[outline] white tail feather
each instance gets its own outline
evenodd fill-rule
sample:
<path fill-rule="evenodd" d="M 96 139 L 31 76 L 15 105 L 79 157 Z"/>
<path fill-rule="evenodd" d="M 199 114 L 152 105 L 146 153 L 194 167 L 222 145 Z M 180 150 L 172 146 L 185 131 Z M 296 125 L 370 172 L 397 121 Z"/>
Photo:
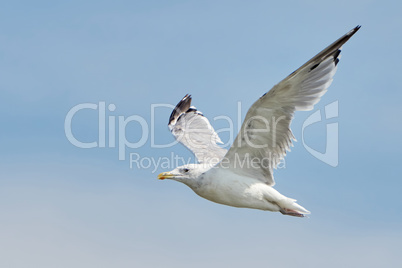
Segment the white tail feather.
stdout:
<path fill-rule="evenodd" d="M 285 215 L 287 215 L 299 217 L 305 217 L 306 214 L 310 214 L 310 212 L 303 207 L 301 205 L 297 204 L 295 199 L 287 198 L 288 199 L 281 200 L 278 204 L 281 208 L 280 212 Z"/>

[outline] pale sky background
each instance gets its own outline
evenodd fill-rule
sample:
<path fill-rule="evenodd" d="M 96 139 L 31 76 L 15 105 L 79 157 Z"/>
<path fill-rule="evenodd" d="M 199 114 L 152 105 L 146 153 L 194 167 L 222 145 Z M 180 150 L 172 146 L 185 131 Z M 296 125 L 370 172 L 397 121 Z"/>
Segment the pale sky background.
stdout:
<path fill-rule="evenodd" d="M 402 260 L 401 166 L 402 127 L 400 50 L 402 46 L 402 4 L 398 1 L 177 1 L 4 1 L 0 6 L 0 97 L 1 101 L 0 162 L 0 267 L 191 267 L 398 267 Z M 286 167 L 275 172 L 276 188 L 312 212 L 310 218 L 301 219 L 263 211 L 233 208 L 212 203 L 198 197 L 186 186 L 173 181 L 157 181 L 157 174 L 168 169 L 130 169 L 128 160 L 118 161 L 118 148 L 81 149 L 71 145 L 64 133 L 64 120 L 70 108 L 82 103 L 114 103 L 116 110 L 105 115 L 113 117 L 137 115 L 145 119 L 150 128 L 152 104 L 175 104 L 187 93 L 193 94 L 193 104 L 203 112 L 217 129 L 228 127 L 222 120 L 214 122 L 213 117 L 224 115 L 233 118 L 237 129 L 237 102 L 242 102 L 242 116 L 257 98 L 325 47 L 358 24 L 362 25 L 360 31 L 344 46 L 337 74 L 328 92 L 313 111 L 296 113 L 292 128 L 298 141 L 286 159 Z M 339 125 L 339 165 L 334 168 L 315 158 L 304 148 L 301 137 L 302 124 L 308 116 L 335 101 L 339 101 L 339 117 L 328 120 Z M 73 121 L 73 134 L 82 141 L 96 141 L 98 134 L 97 111 L 87 110 L 76 115 Z M 185 158 L 192 155 L 180 145 L 162 149 L 152 148 L 148 135 L 146 143 L 138 149 L 127 149 L 126 153 L 137 153 L 142 157 L 170 157 L 172 152 Z M 162 108 L 155 110 L 155 142 L 160 144 L 174 141 L 166 126 L 171 110 Z M 314 148 L 324 151 L 326 139 L 326 122 L 320 122 L 306 130 L 305 143 Z M 139 123 L 131 123 L 126 130 L 127 139 L 135 143 L 142 137 Z M 225 143 L 230 137 L 223 135 Z"/>

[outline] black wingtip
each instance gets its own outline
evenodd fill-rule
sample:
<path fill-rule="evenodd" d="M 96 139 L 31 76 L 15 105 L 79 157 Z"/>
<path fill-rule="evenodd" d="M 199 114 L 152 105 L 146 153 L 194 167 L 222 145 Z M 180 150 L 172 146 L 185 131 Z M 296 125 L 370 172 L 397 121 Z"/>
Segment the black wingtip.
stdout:
<path fill-rule="evenodd" d="M 186 100 L 187 98 L 191 99 L 191 95 L 190 94 L 186 94 L 182 99 L 182 101 Z"/>
<path fill-rule="evenodd" d="M 167 124 L 171 124 L 171 123 L 176 121 L 177 120 L 181 113 L 185 112 L 190 108 L 191 104 L 191 99 L 192 101 L 191 95 L 187 94 L 182 98 L 182 99 L 176 106 L 172 112 L 169 119 L 169 123 Z"/>
<path fill-rule="evenodd" d="M 291 77 L 297 74 L 297 72 L 308 66 L 310 67 L 309 71 L 311 71 L 317 68 L 322 61 L 329 57 L 333 57 L 336 66 L 338 64 L 339 60 L 338 55 L 339 57 L 340 50 L 343 44 L 345 44 L 361 27 L 361 25 L 358 25 L 352 29 L 320 52 L 296 70 L 287 77 Z"/>
<path fill-rule="evenodd" d="M 357 25 L 356 27 L 349 31 L 347 35 L 350 37 L 354 35 L 361 27 L 361 25 Z"/>

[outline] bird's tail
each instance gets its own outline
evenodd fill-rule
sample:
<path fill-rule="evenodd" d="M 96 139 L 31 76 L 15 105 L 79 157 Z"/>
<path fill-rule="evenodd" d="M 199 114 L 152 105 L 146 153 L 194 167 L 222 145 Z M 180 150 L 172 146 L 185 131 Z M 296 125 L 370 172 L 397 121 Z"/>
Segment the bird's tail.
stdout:
<path fill-rule="evenodd" d="M 277 203 L 280 207 L 281 208 L 280 211 L 283 215 L 286 215 L 298 217 L 304 217 L 308 214 L 310 214 L 310 212 L 303 207 L 301 205 L 297 204 L 295 199 L 288 198 L 284 200 L 280 200 L 282 201 Z"/>

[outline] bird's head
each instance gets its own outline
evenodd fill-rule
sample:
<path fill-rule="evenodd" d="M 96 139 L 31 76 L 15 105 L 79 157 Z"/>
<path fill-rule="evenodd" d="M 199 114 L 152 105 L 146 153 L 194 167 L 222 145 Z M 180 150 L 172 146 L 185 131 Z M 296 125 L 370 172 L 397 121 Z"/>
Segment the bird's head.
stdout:
<path fill-rule="evenodd" d="M 190 186 L 194 184 L 195 183 L 197 178 L 201 176 L 201 174 L 205 171 L 199 166 L 201 165 L 193 164 L 187 164 L 189 165 L 180 166 L 169 172 L 165 172 L 161 173 L 158 175 L 158 179 L 162 180 L 166 179 L 170 179 L 178 181 Z"/>

